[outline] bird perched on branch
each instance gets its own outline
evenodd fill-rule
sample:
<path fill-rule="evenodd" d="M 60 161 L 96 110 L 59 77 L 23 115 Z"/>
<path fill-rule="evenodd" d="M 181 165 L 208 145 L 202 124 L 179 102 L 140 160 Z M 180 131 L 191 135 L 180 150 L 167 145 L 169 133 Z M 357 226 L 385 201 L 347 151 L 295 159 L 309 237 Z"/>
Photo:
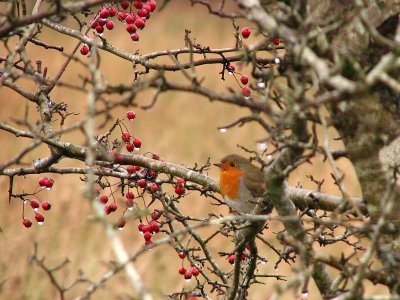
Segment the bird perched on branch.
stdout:
<path fill-rule="evenodd" d="M 223 158 L 220 163 L 214 164 L 220 168 L 220 179 L 219 183 L 221 195 L 223 196 L 225 202 L 234 210 L 240 213 L 254 214 L 256 209 L 261 213 L 266 214 L 270 213 L 272 210 L 272 205 L 262 203 L 266 190 L 265 175 L 259 168 L 251 163 L 249 159 L 235 154 L 230 154 Z M 259 210 L 257 208 L 258 204 L 261 204 L 266 206 Z"/>

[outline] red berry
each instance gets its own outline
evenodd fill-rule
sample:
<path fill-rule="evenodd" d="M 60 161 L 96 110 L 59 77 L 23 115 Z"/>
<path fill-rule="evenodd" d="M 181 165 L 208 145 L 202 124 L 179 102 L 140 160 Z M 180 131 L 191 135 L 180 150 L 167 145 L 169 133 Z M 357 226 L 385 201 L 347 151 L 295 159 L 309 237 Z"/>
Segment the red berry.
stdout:
<path fill-rule="evenodd" d="M 248 77 L 246 75 L 242 75 L 240 79 L 242 84 L 245 85 L 248 83 Z"/>
<path fill-rule="evenodd" d="M 125 9 L 127 9 L 129 6 L 129 1 L 123 1 L 120 3 L 122 8 Z"/>
<path fill-rule="evenodd" d="M 135 26 L 140 29 L 143 29 L 145 27 L 145 23 L 141 18 L 137 18 L 135 22 Z"/>
<path fill-rule="evenodd" d="M 151 186 L 151 190 L 154 194 L 155 193 L 158 191 L 158 185 L 156 183 L 152 183 Z"/>
<path fill-rule="evenodd" d="M 97 24 L 95 28 L 94 29 L 98 26 L 100 25 L 103 26 L 106 24 L 106 19 L 102 19 L 100 18 L 97 20 Z"/>
<path fill-rule="evenodd" d="M 180 251 L 179 253 L 178 251 L 178 256 L 182 259 L 186 258 L 187 254 L 184 252 Z"/>
<path fill-rule="evenodd" d="M 139 41 L 139 35 L 137 33 L 133 33 L 132 35 L 131 33 L 131 37 L 132 41 L 137 42 Z"/>
<path fill-rule="evenodd" d="M 126 144 L 126 150 L 129 152 L 133 152 L 134 148 L 134 145 L 130 143 Z"/>
<path fill-rule="evenodd" d="M 114 27 L 114 23 L 111 21 L 107 20 L 106 25 L 106 26 L 108 30 L 112 30 Z"/>
<path fill-rule="evenodd" d="M 108 196 L 106 195 L 104 195 L 100 197 L 99 200 L 101 203 L 106 204 L 108 201 Z"/>
<path fill-rule="evenodd" d="M 143 6 L 143 5 L 142 1 L 137 1 L 137 0 L 133 2 L 133 6 L 137 9 L 141 9 Z"/>
<path fill-rule="evenodd" d="M 44 210 L 46 211 L 51 209 L 51 205 L 48 201 L 44 201 L 42 204 L 42 206 L 43 210 Z"/>
<path fill-rule="evenodd" d="M 109 13 L 107 9 L 103 9 L 99 12 L 101 13 L 99 14 L 102 19 L 105 19 L 109 17 Z"/>
<path fill-rule="evenodd" d="M 32 223 L 29 219 L 25 218 L 22 220 L 23 227 L 24 225 L 27 229 L 28 228 L 32 226 Z"/>
<path fill-rule="evenodd" d="M 184 275 L 184 279 L 186 280 L 190 280 L 192 276 L 192 273 L 190 271 L 186 271 Z"/>
<path fill-rule="evenodd" d="M 143 236 L 146 241 L 147 241 L 151 240 L 152 236 L 152 234 L 151 233 L 147 231 L 148 232 L 145 232 Z"/>
<path fill-rule="evenodd" d="M 91 28 L 93 29 L 97 28 L 95 27 L 99 25 L 99 22 L 96 20 L 92 20 L 90 24 Z"/>
<path fill-rule="evenodd" d="M 126 113 L 128 119 L 131 120 L 135 119 L 136 115 L 136 113 L 132 111 L 128 111 L 127 114 Z"/>
<path fill-rule="evenodd" d="M 45 186 L 47 189 L 51 189 L 53 187 L 54 181 L 53 179 L 47 178 L 47 180 L 45 182 Z"/>
<path fill-rule="evenodd" d="M 134 137 L 133 142 L 134 147 L 138 149 L 139 148 L 140 148 L 142 143 L 140 139 L 139 138 L 135 138 Z"/>
<path fill-rule="evenodd" d="M 143 233 L 150 232 L 150 226 L 149 225 L 145 225 L 142 227 L 142 231 Z"/>
<path fill-rule="evenodd" d="M 184 275 L 186 272 L 187 271 L 185 267 L 183 267 L 183 266 L 178 269 L 179 274 Z"/>
<path fill-rule="evenodd" d="M 41 187 L 45 187 L 47 179 L 46 177 L 42 177 L 41 179 L 40 177 L 39 184 Z"/>
<path fill-rule="evenodd" d="M 143 227 L 146 226 L 142 223 L 139 223 L 138 226 L 138 230 L 139 232 L 143 232 Z"/>
<path fill-rule="evenodd" d="M 137 165 L 133 166 L 135 167 L 135 171 L 140 171 L 141 167 Z"/>
<path fill-rule="evenodd" d="M 112 211 L 109 205 L 105 205 L 104 208 L 105 214 L 107 215 L 111 213 Z"/>
<path fill-rule="evenodd" d="M 246 258 L 246 256 L 243 252 L 241 255 L 241 259 L 243 262 Z"/>
<path fill-rule="evenodd" d="M 141 9 L 137 11 L 137 15 L 140 17 L 146 17 L 148 13 L 146 9 Z"/>
<path fill-rule="evenodd" d="M 116 211 L 117 209 L 117 204 L 114 202 L 113 202 L 109 204 L 109 208 L 111 211 L 112 212 Z"/>
<path fill-rule="evenodd" d="M 110 17 L 112 17 L 116 15 L 117 11 L 114 7 L 110 7 L 108 10 L 108 13 Z"/>
<path fill-rule="evenodd" d="M 234 73 L 235 69 L 235 66 L 233 64 L 229 64 L 227 68 L 229 73 Z"/>
<path fill-rule="evenodd" d="M 100 25 L 98 25 L 98 27 L 97 25 L 95 29 L 97 33 L 103 33 L 104 29 L 104 27 Z"/>
<path fill-rule="evenodd" d="M 152 178 L 153 178 L 157 177 L 157 173 L 153 170 L 151 170 L 148 172 L 148 176 Z"/>
<path fill-rule="evenodd" d="M 199 275 L 200 273 L 198 269 L 198 268 L 193 266 L 191 269 L 191 272 L 195 277 Z"/>
<path fill-rule="evenodd" d="M 147 241 L 146 239 L 145 244 L 147 246 L 148 246 L 152 244 L 152 241 L 150 240 Z"/>
<path fill-rule="evenodd" d="M 152 159 L 156 160 L 160 160 L 160 158 L 159 154 L 155 153 L 152 154 Z"/>
<path fill-rule="evenodd" d="M 38 200 L 34 199 L 30 201 L 30 204 L 33 209 L 35 209 L 39 208 L 40 205 Z"/>
<path fill-rule="evenodd" d="M 232 254 L 228 257 L 228 261 L 230 264 L 234 264 L 235 260 L 235 256 L 236 255 Z"/>
<path fill-rule="evenodd" d="M 152 12 L 152 8 L 151 7 L 148 3 L 142 7 L 146 10 L 148 14 L 151 12 Z"/>
<path fill-rule="evenodd" d="M 138 182 L 138 186 L 142 188 L 145 188 L 147 185 L 147 181 L 144 179 L 140 179 Z"/>
<path fill-rule="evenodd" d="M 279 45 L 280 41 L 281 40 L 277 37 L 275 37 L 274 39 L 273 37 L 272 43 L 275 45 Z"/>
<path fill-rule="evenodd" d="M 151 8 L 151 11 L 154 11 L 157 7 L 157 5 L 155 1 L 149 1 L 148 4 Z"/>
<path fill-rule="evenodd" d="M 134 14 L 130 14 L 126 15 L 126 16 L 125 20 L 127 24 L 133 24 L 135 22 L 136 18 Z"/>
<path fill-rule="evenodd" d="M 128 208 L 128 209 L 133 207 L 134 203 L 133 198 L 126 198 L 125 201 L 126 205 Z"/>
<path fill-rule="evenodd" d="M 247 39 L 250 35 L 251 34 L 251 30 L 247 27 L 244 27 L 241 32 L 243 38 Z"/>
<path fill-rule="evenodd" d="M 131 192 L 127 192 L 126 194 L 126 198 L 133 199 L 134 199 L 134 194 Z"/>
<path fill-rule="evenodd" d="M 35 218 L 38 223 L 43 223 L 44 221 L 44 216 L 40 213 L 36 213 L 35 216 Z"/>
<path fill-rule="evenodd" d="M 249 87 L 246 86 L 242 88 L 242 95 L 247 98 L 248 97 L 250 97 L 251 93 L 251 91 Z"/>
<path fill-rule="evenodd" d="M 135 166 L 131 165 L 127 167 L 127 171 L 130 175 L 131 174 L 135 173 L 136 169 L 135 171 Z"/>
<path fill-rule="evenodd" d="M 117 226 L 117 227 L 121 229 L 125 227 L 126 223 L 126 218 L 125 220 L 124 216 L 121 216 L 118 221 Z"/>
<path fill-rule="evenodd" d="M 185 180 L 182 178 L 178 178 L 176 182 L 177 185 L 184 185 L 185 184 Z"/>
<path fill-rule="evenodd" d="M 161 216 L 162 215 L 160 211 L 156 210 L 154 210 L 151 215 L 152 220 L 158 220 Z"/>
<path fill-rule="evenodd" d="M 159 225 L 156 221 L 152 220 L 149 224 L 150 230 L 153 233 L 158 233 L 159 231 Z"/>
<path fill-rule="evenodd" d="M 125 143 L 129 143 L 131 136 L 129 132 L 123 132 L 121 138 Z"/>
<path fill-rule="evenodd" d="M 124 161 L 124 156 L 122 154 L 118 154 L 115 159 L 115 162 L 118 163 L 123 163 Z"/>
<path fill-rule="evenodd" d="M 120 12 L 116 15 L 118 16 L 118 20 L 120 21 L 125 20 L 125 19 L 127 16 L 128 15 L 124 12 Z"/>
<path fill-rule="evenodd" d="M 185 188 L 180 185 L 177 185 L 175 188 L 175 193 L 178 195 L 183 195 L 185 192 Z"/>

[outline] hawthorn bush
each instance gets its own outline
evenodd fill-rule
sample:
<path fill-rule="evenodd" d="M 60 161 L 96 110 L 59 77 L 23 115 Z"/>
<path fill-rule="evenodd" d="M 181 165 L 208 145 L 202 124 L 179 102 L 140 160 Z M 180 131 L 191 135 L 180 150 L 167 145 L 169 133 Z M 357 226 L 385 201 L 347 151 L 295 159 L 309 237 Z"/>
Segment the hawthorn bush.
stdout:
<path fill-rule="evenodd" d="M 58 298 L 62 299 L 113 298 L 144 299 L 372 299 L 398 299 L 400 295 L 399 187 L 400 145 L 399 51 L 400 43 L 399 2 L 357 1 L 346 3 L 339 1 L 156 1 L 152 0 L 116 1 L 93 0 L 67 1 L 17 0 L 1 3 L 0 27 L 1 49 L 0 85 L 3 107 L 0 113 L 0 138 L 5 146 L 0 153 L 0 179 L 3 187 L 1 207 L 2 253 L 1 295 L 5 298 L 24 299 Z M 218 170 L 212 165 L 231 152 L 247 157 L 265 173 L 267 189 L 261 201 L 274 207 L 272 214 L 241 214 L 229 208 L 219 193 Z"/>

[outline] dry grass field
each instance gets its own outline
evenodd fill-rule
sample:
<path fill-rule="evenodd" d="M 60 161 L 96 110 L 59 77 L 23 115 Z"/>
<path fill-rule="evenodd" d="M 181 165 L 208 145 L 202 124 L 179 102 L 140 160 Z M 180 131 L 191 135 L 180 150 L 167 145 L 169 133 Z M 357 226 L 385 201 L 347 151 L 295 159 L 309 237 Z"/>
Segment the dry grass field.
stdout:
<path fill-rule="evenodd" d="M 92 219 L 93 212 L 90 203 L 83 196 L 84 185 L 78 176 L 62 175 L 50 175 L 56 181 L 53 190 L 39 194 L 42 199 L 49 199 L 53 204 L 52 210 L 46 214 L 46 222 L 40 227 L 35 224 L 29 230 L 21 226 L 22 204 L 15 199 L 8 204 L 8 178 L 0 177 L 0 299 L 30 300 L 57 299 L 56 291 L 43 271 L 29 259 L 34 249 L 34 243 L 38 244 L 39 255 L 44 256 L 47 266 L 55 266 L 68 259 L 69 263 L 57 273 L 58 280 L 67 286 L 82 272 L 90 279 L 97 280 L 107 271 L 110 263 L 115 259 L 101 224 Z M 196 162 L 202 164 L 209 158 L 215 163 L 227 153 L 242 153 L 237 144 L 255 149 L 257 140 L 264 138 L 265 134 L 261 128 L 252 124 L 231 129 L 224 133 L 218 132 L 217 127 L 231 123 L 241 116 L 249 114 L 248 110 L 216 102 L 191 94 L 169 92 L 160 96 L 156 105 L 150 110 L 135 109 L 138 118 L 129 126 L 132 132 L 142 138 L 143 146 L 139 153 L 157 152 L 167 161 L 192 167 Z M 210 15 L 202 6 L 191 7 L 184 1 L 176 1 L 163 11 L 154 14 L 141 36 L 139 44 L 133 44 L 122 28 L 118 27 L 106 36 L 113 44 L 126 50 L 143 54 L 164 49 L 183 48 L 185 29 L 191 29 L 191 36 L 197 43 L 214 48 L 234 46 L 233 28 L 230 22 Z M 180 261 L 171 247 L 161 246 L 143 255 L 135 264 L 142 276 L 144 283 L 151 288 L 157 299 L 163 299 L 162 295 L 191 288 L 177 272 Z M 306 176 L 311 174 L 317 179 L 325 179 L 322 192 L 340 195 L 331 178 L 329 165 L 323 162 L 323 157 L 317 157 L 312 162 L 297 169 L 288 180 L 291 185 L 313 189 L 317 188 Z M 38 118 L 35 108 L 9 89 L 2 87 L 0 91 L 0 121 L 12 124 L 14 119 L 23 119 L 27 108 L 29 113 L 28 120 L 34 123 Z M 112 83 L 130 83 L 133 78 L 130 63 L 103 53 L 100 67 L 102 74 Z M 93 299 L 132 299 L 133 290 L 122 271 L 94 294 Z M 211 211 L 228 215 L 227 207 L 212 205 L 212 200 L 193 193 L 181 200 L 180 207 L 185 213 L 196 216 L 206 216 Z M 80 114 L 67 119 L 67 125 L 81 119 L 86 113 L 86 95 L 63 88 L 57 88 L 51 93 L 54 99 L 68 103 L 70 110 Z M 198 67 L 198 75 L 205 78 L 204 84 L 213 89 L 227 92 L 228 87 L 239 89 L 231 75 L 224 83 L 218 76 L 221 65 Z M 47 50 L 31 45 L 29 49 L 32 61 L 40 59 L 49 70 L 48 74 L 51 78 L 65 59 L 58 51 Z M 7 161 L 26 146 L 28 142 L 0 131 L 0 162 Z M 143 239 L 136 230 L 137 220 L 128 224 L 120 234 L 129 253 L 133 253 L 143 245 Z M 338 165 L 345 174 L 344 184 L 352 196 L 360 196 L 360 189 L 351 164 L 345 159 L 340 159 Z M 250 290 L 249 299 L 267 299 L 278 281 L 266 278 L 265 285 L 260 285 Z M 41 39 L 64 47 L 68 54 L 76 42 L 44 29 Z M 290 266 L 283 266 L 274 272 L 274 263 L 278 258 L 270 249 L 260 249 L 267 253 L 269 261 L 259 269 L 268 272 L 291 276 Z M 34 190 L 40 175 L 16 179 L 14 190 L 21 192 Z M 74 62 L 61 79 L 66 82 L 77 82 L 79 74 L 87 74 L 79 63 Z M 219 251 L 231 251 L 234 245 L 221 238 L 212 242 L 211 249 L 215 254 Z M 48 148 L 41 147 L 25 156 L 24 162 L 31 165 L 33 160 L 48 155 Z M 274 233 L 282 229 L 278 222 L 271 222 L 270 227 L 264 234 L 274 245 L 279 246 Z M 79 144 L 85 144 L 83 136 L 79 131 L 65 134 L 64 139 Z M 83 291 L 87 285 L 79 284 L 65 295 L 71 300 Z M 153 94 L 147 91 L 139 95 L 136 103 L 143 104 L 150 102 Z M 319 299 L 315 286 L 311 284 L 309 299 Z M 114 118 L 124 116 L 126 108 L 113 111 Z M 231 268 L 224 257 L 218 261 L 225 270 Z M 83 165 L 70 160 L 64 160 L 62 166 Z M 340 149 L 342 143 L 332 140 L 331 148 Z M 208 171 L 210 176 L 217 178 L 217 171 L 215 166 Z M 178 80 L 184 80 L 183 76 L 178 73 L 167 75 Z M 379 286 L 369 287 L 371 294 L 382 291 Z M 254 42 L 258 37 L 255 33 L 246 43 Z M 295 299 L 295 295 L 286 292 L 286 299 Z M 344 249 L 331 249 L 327 246 L 327 250 L 338 253 Z M 199 233 L 206 234 L 210 229 L 202 229 Z M 0 44 L 0 55 L 4 55 L 4 50 Z M 104 132 L 107 128 L 101 128 L 98 133 Z M 111 221 L 118 217 L 111 215 Z M 332 130 L 331 137 L 336 135 Z M 247 72 L 243 65 L 242 71 Z"/>

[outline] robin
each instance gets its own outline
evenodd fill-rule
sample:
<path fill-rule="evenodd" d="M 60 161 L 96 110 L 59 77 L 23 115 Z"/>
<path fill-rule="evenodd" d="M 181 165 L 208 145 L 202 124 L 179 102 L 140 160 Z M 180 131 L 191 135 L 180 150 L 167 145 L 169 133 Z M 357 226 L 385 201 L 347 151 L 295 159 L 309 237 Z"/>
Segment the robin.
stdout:
<path fill-rule="evenodd" d="M 254 214 L 256 207 L 261 202 L 266 191 L 265 176 L 263 172 L 256 166 L 252 164 L 248 159 L 236 154 L 230 154 L 223 158 L 220 163 L 214 164 L 220 168 L 220 179 L 219 183 L 221 195 L 223 196 L 225 202 L 234 210 L 240 213 Z M 269 205 L 262 209 L 262 213 L 270 213 L 272 209 L 272 205 Z"/>

